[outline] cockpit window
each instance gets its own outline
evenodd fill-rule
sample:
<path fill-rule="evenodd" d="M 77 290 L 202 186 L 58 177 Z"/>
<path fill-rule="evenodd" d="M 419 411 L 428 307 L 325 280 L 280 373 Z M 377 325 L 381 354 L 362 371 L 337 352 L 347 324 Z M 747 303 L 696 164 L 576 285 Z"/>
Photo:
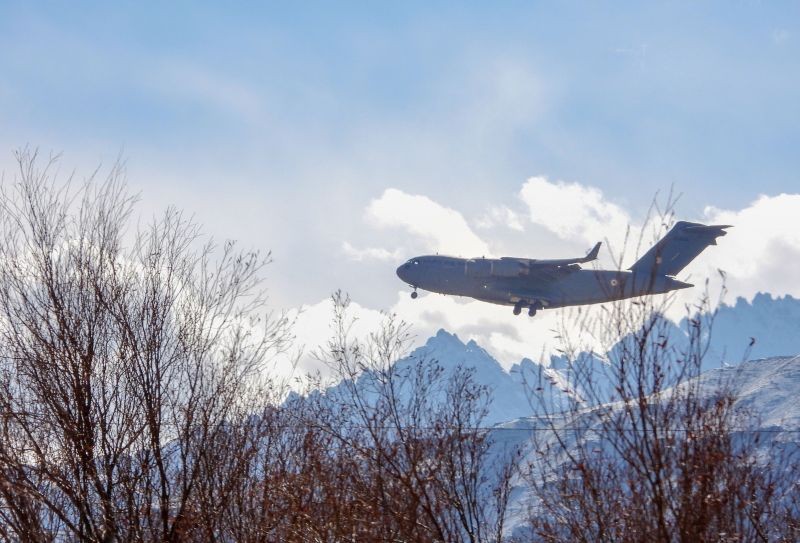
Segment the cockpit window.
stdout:
<path fill-rule="evenodd" d="M 419 261 L 417 260 L 413 260 L 413 264 L 415 265 L 418 265 L 419 263 Z"/>

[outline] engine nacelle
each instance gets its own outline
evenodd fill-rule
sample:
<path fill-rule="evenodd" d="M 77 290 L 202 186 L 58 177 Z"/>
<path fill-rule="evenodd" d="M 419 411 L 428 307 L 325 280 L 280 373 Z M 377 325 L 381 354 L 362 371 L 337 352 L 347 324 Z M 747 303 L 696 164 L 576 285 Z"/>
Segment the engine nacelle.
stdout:
<path fill-rule="evenodd" d="M 517 277 L 524 275 L 528 272 L 527 268 L 521 262 L 511 260 L 477 259 L 467 260 L 466 269 L 467 276 L 483 278 L 492 277 Z"/>

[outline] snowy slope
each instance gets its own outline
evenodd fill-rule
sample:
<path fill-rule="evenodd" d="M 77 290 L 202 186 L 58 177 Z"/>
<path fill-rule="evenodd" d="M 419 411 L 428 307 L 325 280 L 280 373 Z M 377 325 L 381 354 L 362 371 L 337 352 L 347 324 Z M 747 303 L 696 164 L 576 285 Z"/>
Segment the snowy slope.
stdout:
<path fill-rule="evenodd" d="M 721 305 L 714 319 L 711 338 L 712 358 L 729 363 L 738 363 L 745 359 L 751 360 L 800 354 L 800 300 L 789 296 L 774 298 L 770 294 L 758 293 L 751 303 L 739 297 L 733 305 Z"/>
<path fill-rule="evenodd" d="M 493 400 L 485 424 L 491 425 L 541 413 L 545 405 L 548 412 L 557 411 L 567 395 L 581 395 L 581 391 L 569 389 L 567 374 L 569 370 L 563 357 L 554 356 L 543 364 L 527 358 L 515 364 L 507 371 L 485 350 L 472 340 L 465 343 L 459 337 L 444 330 L 440 330 L 422 346 L 396 362 L 398 368 L 403 369 L 419 361 L 435 360 L 447 374 L 459 367 L 472 369 L 474 381 L 491 389 Z M 751 359 L 757 356 L 761 358 L 800 354 L 800 300 L 790 297 L 774 298 L 766 294 L 758 294 L 751 304 L 740 298 L 733 306 L 722 305 L 714 318 L 710 352 L 704 363 L 704 370 L 719 370 L 732 363 L 737 365 L 747 353 Z M 605 358 L 589 353 L 582 353 L 578 358 L 579 363 L 593 373 L 595 382 L 601 383 L 607 372 Z M 686 320 L 677 325 L 666 323 L 664 331 L 670 336 L 670 343 L 678 348 L 686 339 Z M 755 403 L 766 401 L 761 395 L 753 399 Z M 752 338 L 756 339 L 751 349 L 746 350 Z M 609 385 L 606 401 L 612 396 Z"/>
<path fill-rule="evenodd" d="M 768 295 L 758 295 L 751 304 L 741 299 L 731 306 L 721 306 L 714 320 L 710 360 L 705 372 L 697 378 L 710 394 L 723 383 L 738 395 L 737 406 L 755 415 L 756 427 L 769 430 L 771 438 L 787 442 L 797 442 L 800 435 L 800 331 L 800 301 L 789 296 L 775 299 Z M 436 361 L 447 375 L 460 367 L 472 369 L 474 381 L 491 389 L 493 400 L 484 424 L 494 427 L 492 434 L 498 453 L 518 447 L 530 453 L 531 438 L 536 431 L 537 438 L 547 440 L 539 401 L 528 398 L 529 394 L 543 395 L 551 413 L 564 403 L 566 396 L 580 393 L 568 389 L 567 368 L 564 358 L 554 357 L 544 365 L 526 358 L 507 371 L 488 353 L 473 341 L 464 342 L 455 335 L 441 330 L 421 347 L 395 363 L 399 368 L 408 367 L 420 361 Z M 523 525 L 531 503 L 529 490 L 522 481 L 518 481 L 512 495 L 507 526 L 510 533 Z M 668 326 L 672 344 L 680 344 L 686 322 Z M 582 362 L 601 373 L 606 358 L 587 354 Z M 592 415 L 587 413 L 587 425 L 592 426 Z M 752 361 L 740 363 L 745 353 Z M 447 401 L 444 395 L 435 401 Z"/>
<path fill-rule="evenodd" d="M 736 406 L 752 414 L 756 428 L 767 430 L 770 438 L 762 443 L 777 441 L 796 443 L 800 434 L 800 355 L 800 301 L 791 297 L 776 298 L 761 293 L 750 303 L 740 299 L 733 305 L 720 307 L 714 319 L 711 346 L 704 373 L 697 378 L 710 395 L 724 385 L 737 395 Z M 568 369 L 561 358 L 554 356 L 546 366 L 527 359 L 511 367 L 509 381 L 496 362 L 473 342 L 464 345 L 451 335 L 446 348 L 438 341 L 430 341 L 428 347 L 439 352 L 439 359 L 466 360 L 478 370 L 476 376 L 493 384 L 497 406 L 492 413 L 492 419 L 499 420 L 513 412 L 525 390 L 531 390 L 532 376 L 538 375 L 551 384 L 539 393 L 553 394 L 562 399 L 567 387 L 565 373 Z M 540 442 L 548 437 L 542 433 L 541 412 L 497 424 L 491 435 L 499 453 L 519 446 L 530 453 L 531 440 L 535 431 Z M 507 529 L 509 534 L 524 526 L 531 502 L 530 489 L 519 480 L 512 494 Z M 686 321 L 669 327 L 672 344 L 679 344 L 685 337 Z M 586 354 L 583 363 L 602 369 L 603 358 Z M 437 336 L 441 341 L 449 334 L 442 332 Z M 593 418 L 588 414 L 587 422 Z M 508 402 L 509 397 L 517 400 Z"/>
<path fill-rule="evenodd" d="M 753 360 L 737 365 L 709 371 L 698 378 L 710 391 L 722 384 L 729 384 L 737 398 L 736 403 L 737 407 L 745 409 L 759 418 L 759 426 L 787 430 L 800 430 L 800 356 Z"/>
<path fill-rule="evenodd" d="M 796 451 L 800 435 L 800 356 L 756 360 L 709 371 L 696 378 L 702 383 L 705 393 L 712 394 L 723 386 L 735 393 L 737 398 L 735 405 L 753 416 L 748 432 L 757 429 L 768 431 L 769 439 L 762 441 L 762 448 L 773 442 L 792 443 Z M 555 443 L 550 431 L 539 417 L 527 417 L 497 425 L 492 432 L 492 437 L 498 448 L 498 453 L 518 446 L 523 452 L 523 458 L 533 455 L 533 439 L 541 446 Z M 523 479 L 517 479 L 508 509 L 507 534 L 524 535 L 527 516 L 535 499 Z M 597 439 L 591 432 L 586 431 L 578 435 L 571 433 L 566 434 L 567 441 L 579 439 L 590 448 L 603 446 L 599 440 L 596 444 L 585 440 Z M 592 411 L 587 411 L 579 423 L 571 422 L 569 426 L 589 429 L 597 424 Z M 554 427 L 559 428 L 562 421 L 557 416 L 554 420 Z M 613 409 L 613 403 L 595 409 Z M 783 448 L 778 450 L 785 454 L 788 449 Z"/>
<path fill-rule="evenodd" d="M 539 383 L 539 376 L 547 374 L 548 370 L 528 358 L 508 372 L 490 355 L 474 341 L 463 343 L 458 337 L 440 329 L 437 334 L 429 339 L 425 345 L 415 350 L 407 357 L 398 361 L 397 365 L 401 367 L 417 360 L 434 360 L 441 365 L 446 375 L 452 373 L 458 366 L 472 371 L 475 382 L 485 386 L 492 392 L 492 401 L 484 424 L 490 425 L 535 414 L 537 406 L 536 402 L 530 403 L 527 392 L 531 383 Z M 540 392 L 559 399 L 562 394 L 555 383 L 545 379 Z"/>
<path fill-rule="evenodd" d="M 702 371 L 706 372 L 751 360 L 800 355 L 800 300 L 789 296 L 774 298 L 770 294 L 758 293 L 751 303 L 739 297 L 733 305 L 722 304 L 714 315 L 695 315 L 693 319 L 700 319 L 707 333 L 703 340 L 708 342 L 709 349 L 702 362 Z M 583 352 L 575 358 L 582 367 L 581 371 L 589 371 L 593 376 L 593 380 L 600 388 L 607 377 L 606 359 L 614 359 L 612 353 L 620 347 L 618 343 L 604 356 Z M 683 350 L 689 343 L 687 331 L 690 327 L 688 319 L 684 318 L 678 325 L 666 319 L 658 333 L 660 337 L 668 338 L 668 343 L 678 351 Z M 547 367 L 563 375 L 568 371 L 567 362 L 564 356 L 552 356 Z M 605 401 L 610 400 L 612 391 L 611 387 L 605 386 Z"/>

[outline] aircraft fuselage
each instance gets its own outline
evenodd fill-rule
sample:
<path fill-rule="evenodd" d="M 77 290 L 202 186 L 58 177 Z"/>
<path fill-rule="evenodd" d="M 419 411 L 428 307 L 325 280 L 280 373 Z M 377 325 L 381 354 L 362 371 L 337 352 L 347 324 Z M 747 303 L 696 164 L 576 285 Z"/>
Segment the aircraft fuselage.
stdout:
<path fill-rule="evenodd" d="M 664 293 L 693 286 L 673 277 L 710 245 L 716 245 L 718 238 L 725 235 L 729 225 L 706 225 L 680 220 L 652 247 L 627 270 L 582 269 L 580 265 L 597 259 L 601 243 L 597 243 L 585 257 L 547 260 L 507 257 L 496 259 L 478 258 L 468 259 L 436 255 L 419 256 L 411 259 L 397 269 L 397 275 L 414 288 L 413 298 L 417 297 L 416 288 L 444 294 L 466 296 L 487 302 L 514 306 L 514 313 L 519 314 L 524 307 L 528 307 L 528 314 L 532 316 L 540 309 L 599 303 L 647 295 Z"/>
<path fill-rule="evenodd" d="M 413 287 L 448 295 L 466 296 L 490 303 L 515 306 L 519 308 L 533 306 L 533 312 L 538 309 L 598 303 L 645 295 L 663 293 L 692 286 L 668 276 L 636 273 L 622 270 L 596 270 L 582 269 L 576 263 L 550 271 L 550 276 L 544 280 L 534 272 L 521 268 L 517 263 L 503 259 L 467 259 L 436 255 L 414 257 L 397 269 L 397 276 Z"/>

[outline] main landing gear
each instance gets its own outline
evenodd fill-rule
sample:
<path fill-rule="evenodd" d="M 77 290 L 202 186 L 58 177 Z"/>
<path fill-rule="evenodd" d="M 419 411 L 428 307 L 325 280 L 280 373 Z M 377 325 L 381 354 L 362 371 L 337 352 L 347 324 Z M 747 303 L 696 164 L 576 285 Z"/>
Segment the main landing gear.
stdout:
<path fill-rule="evenodd" d="M 521 312 L 523 307 L 527 305 L 528 307 L 528 316 L 534 316 L 538 310 L 544 308 L 540 302 L 534 301 L 529 304 L 525 301 L 521 300 L 514 305 L 513 314 L 518 316 Z"/>
<path fill-rule="evenodd" d="M 416 299 L 418 296 L 418 294 L 415 286 L 413 293 L 412 291 L 411 295 L 410 295 L 412 299 Z"/>

